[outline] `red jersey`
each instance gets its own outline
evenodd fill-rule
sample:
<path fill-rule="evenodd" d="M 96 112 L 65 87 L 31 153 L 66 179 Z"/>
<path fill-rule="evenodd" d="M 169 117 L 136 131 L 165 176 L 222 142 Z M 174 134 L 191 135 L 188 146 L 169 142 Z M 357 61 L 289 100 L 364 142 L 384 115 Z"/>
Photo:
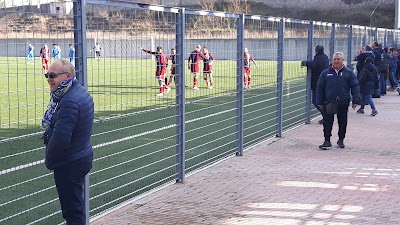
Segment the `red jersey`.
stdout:
<path fill-rule="evenodd" d="M 48 48 L 42 47 L 40 50 L 40 57 L 43 59 L 48 59 L 48 58 L 50 55 L 50 50 Z"/>
<path fill-rule="evenodd" d="M 250 54 L 246 53 L 244 53 L 244 66 L 245 68 L 249 68 L 250 66 L 250 61 L 254 61 L 254 57 Z"/>
<path fill-rule="evenodd" d="M 156 64 L 157 70 L 165 70 L 168 64 L 168 59 L 167 57 L 163 52 L 159 53 L 144 49 L 143 50 L 143 51 L 150 54 L 155 55 L 156 60 Z"/>
<path fill-rule="evenodd" d="M 211 53 L 207 53 L 203 56 L 206 56 L 203 58 L 204 66 L 211 64 L 214 59 L 213 55 Z"/>
<path fill-rule="evenodd" d="M 188 59 L 190 64 L 191 61 L 191 64 L 199 64 L 202 58 L 203 59 L 207 57 L 203 54 L 203 53 L 196 49 L 192 52 L 191 53 Z"/>

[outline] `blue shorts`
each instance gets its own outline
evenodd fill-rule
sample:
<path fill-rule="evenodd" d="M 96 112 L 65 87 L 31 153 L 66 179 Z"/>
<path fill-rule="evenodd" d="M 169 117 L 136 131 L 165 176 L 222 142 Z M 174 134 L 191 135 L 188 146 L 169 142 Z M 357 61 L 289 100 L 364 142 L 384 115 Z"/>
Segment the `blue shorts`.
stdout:
<path fill-rule="evenodd" d="M 27 58 L 34 58 L 34 55 L 31 53 L 30 52 L 27 56 Z"/>

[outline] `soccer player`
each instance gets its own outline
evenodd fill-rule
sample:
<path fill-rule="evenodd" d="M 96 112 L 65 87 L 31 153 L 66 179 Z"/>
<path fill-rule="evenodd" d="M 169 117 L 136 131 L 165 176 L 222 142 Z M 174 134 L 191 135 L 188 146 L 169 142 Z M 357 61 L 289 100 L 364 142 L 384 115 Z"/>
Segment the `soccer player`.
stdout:
<path fill-rule="evenodd" d="M 206 83 L 208 88 L 211 89 L 213 88 L 213 76 L 212 78 L 213 71 L 212 66 L 214 59 L 213 55 L 210 53 L 207 47 L 203 47 L 203 53 L 205 57 L 203 59 L 203 64 L 204 62 L 203 69 L 203 77 Z M 208 82 L 208 81 L 208 76 L 210 80 L 210 82 Z"/>
<path fill-rule="evenodd" d="M 55 61 L 59 59 L 61 59 L 61 51 L 58 45 L 57 47 L 57 44 L 53 44 L 52 54 Z"/>
<path fill-rule="evenodd" d="M 101 48 L 99 43 L 97 42 L 96 42 L 94 47 L 89 51 L 92 52 L 92 50 L 95 50 L 95 58 L 96 60 L 100 60 L 101 54 L 100 55 Z"/>
<path fill-rule="evenodd" d="M 171 70 L 170 68 L 171 73 L 169 77 L 169 82 L 168 80 L 167 85 L 169 88 L 172 81 L 173 79 L 176 86 L 176 76 L 175 78 L 176 70 L 176 52 L 174 48 L 172 48 L 171 51 L 171 56 L 170 54 L 169 58 L 172 62 Z"/>
<path fill-rule="evenodd" d="M 46 43 L 40 50 L 40 56 L 42 60 L 42 66 L 44 70 L 45 73 L 47 73 L 49 67 L 48 63 L 49 64 L 50 51 Z"/>
<path fill-rule="evenodd" d="M 168 60 L 167 56 L 163 53 L 162 49 L 159 45 L 156 49 L 156 53 L 150 50 L 143 49 L 142 47 L 139 47 L 141 50 L 149 54 L 155 55 L 156 61 L 156 79 L 158 80 L 159 86 L 159 94 L 156 95 L 160 97 L 164 95 L 164 89 L 166 93 L 166 94 L 170 92 L 170 87 L 168 87 L 165 83 L 165 79 L 166 71 L 168 64 Z"/>
<path fill-rule="evenodd" d="M 33 63 L 34 63 L 34 47 L 30 44 L 28 44 L 28 48 L 27 61 L 28 64 Z"/>
<path fill-rule="evenodd" d="M 69 44 L 69 61 L 75 68 L 75 49 L 72 44 Z"/>
<path fill-rule="evenodd" d="M 200 45 L 197 45 L 195 49 L 190 54 L 188 60 L 188 68 L 192 71 L 190 72 L 194 75 L 193 84 L 193 88 L 194 90 L 198 90 L 199 89 L 197 86 L 198 76 L 200 69 L 200 64 L 199 66 L 201 59 L 202 59 L 206 58 L 202 52 L 200 51 L 201 47 Z"/>
<path fill-rule="evenodd" d="M 257 68 L 258 66 L 256 62 L 255 63 L 254 57 L 250 54 L 249 53 L 247 48 L 245 48 L 244 51 L 244 88 L 246 88 L 251 89 L 250 85 L 251 81 L 251 74 L 250 61 L 252 61 Z"/>

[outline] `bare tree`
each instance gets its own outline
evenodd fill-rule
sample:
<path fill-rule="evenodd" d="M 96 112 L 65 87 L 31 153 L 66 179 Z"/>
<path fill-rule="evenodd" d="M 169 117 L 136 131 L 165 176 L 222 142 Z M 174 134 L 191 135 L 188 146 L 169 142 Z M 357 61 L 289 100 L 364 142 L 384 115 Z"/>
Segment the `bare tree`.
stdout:
<path fill-rule="evenodd" d="M 200 8 L 203 10 L 215 11 L 215 7 L 217 0 L 203 0 L 199 2 Z"/>

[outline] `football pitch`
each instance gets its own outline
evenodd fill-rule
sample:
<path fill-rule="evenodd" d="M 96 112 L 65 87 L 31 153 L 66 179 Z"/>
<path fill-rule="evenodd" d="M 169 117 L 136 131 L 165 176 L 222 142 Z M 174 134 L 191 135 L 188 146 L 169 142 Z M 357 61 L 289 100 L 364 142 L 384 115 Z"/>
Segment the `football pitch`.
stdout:
<path fill-rule="evenodd" d="M 93 129 L 92 142 L 95 158 L 90 176 L 90 205 L 91 215 L 97 214 L 138 195 L 176 179 L 176 141 L 177 137 L 175 88 L 172 83 L 172 91 L 163 97 L 157 97 L 158 89 L 155 77 L 155 62 L 147 59 L 115 59 L 105 58 L 100 60 L 88 59 L 88 90 L 92 94 L 95 105 L 95 123 Z M 26 64 L 25 58 L 2 58 L 0 66 L 1 75 L 0 96 L 0 141 L 0 176 L 2 181 L 0 185 L 0 224 L 56 224 L 62 222 L 57 196 L 52 175 L 43 165 L 44 151 L 43 142 L 39 140 L 41 119 L 49 99 L 49 90 L 39 60 L 32 64 Z M 230 156 L 236 152 L 236 66 L 236 62 L 227 60 L 214 62 L 214 88 L 209 90 L 200 75 L 198 91 L 191 89 L 193 76 L 186 70 L 186 124 L 185 141 L 186 173 L 210 164 L 219 159 Z M 276 82 L 277 66 L 275 61 L 257 61 L 259 67 L 252 69 L 252 89 L 244 91 L 244 145 L 248 146 L 274 136 L 276 129 L 277 99 Z M 284 62 L 283 128 L 287 129 L 304 122 L 306 70 L 300 67 L 300 62 Z"/>

